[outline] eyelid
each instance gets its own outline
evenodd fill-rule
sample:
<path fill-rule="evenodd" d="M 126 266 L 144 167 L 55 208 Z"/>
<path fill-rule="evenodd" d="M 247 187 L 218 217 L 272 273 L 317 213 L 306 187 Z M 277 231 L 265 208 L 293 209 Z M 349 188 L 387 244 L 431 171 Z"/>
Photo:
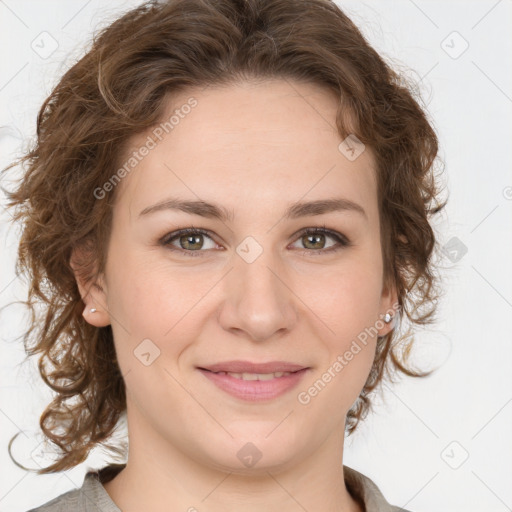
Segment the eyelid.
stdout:
<path fill-rule="evenodd" d="M 293 235 L 294 240 L 303 236 L 310 234 L 323 234 L 332 238 L 337 242 L 337 244 L 326 249 L 297 249 L 303 252 L 311 255 L 320 254 L 327 254 L 335 252 L 340 249 L 349 247 L 353 244 L 345 235 L 337 231 L 329 229 L 324 225 L 321 226 L 305 228 Z"/>
<path fill-rule="evenodd" d="M 335 240 L 337 244 L 326 249 L 295 249 L 309 255 L 322 254 L 328 254 L 347 247 L 351 246 L 352 242 L 343 234 L 337 231 L 329 229 L 323 224 L 322 226 L 317 226 L 304 228 L 292 235 L 292 243 L 301 237 L 310 234 L 323 234 Z M 218 245 L 210 231 L 202 228 L 196 228 L 192 226 L 190 227 L 176 230 L 168 233 L 159 239 L 159 243 L 170 250 L 187 254 L 187 256 L 198 256 L 212 249 L 191 251 L 171 246 L 171 242 L 183 235 L 192 234 L 201 234 L 209 238 Z"/>
<path fill-rule="evenodd" d="M 175 252 L 185 253 L 189 256 L 199 256 L 201 253 L 208 252 L 204 250 L 190 251 L 179 248 L 171 246 L 171 241 L 180 237 L 181 236 L 189 234 L 201 234 L 209 238 L 218 245 L 214 239 L 211 232 L 202 228 L 196 228 L 192 226 L 190 227 L 176 230 L 168 233 L 159 239 L 159 243 L 169 250 Z"/>

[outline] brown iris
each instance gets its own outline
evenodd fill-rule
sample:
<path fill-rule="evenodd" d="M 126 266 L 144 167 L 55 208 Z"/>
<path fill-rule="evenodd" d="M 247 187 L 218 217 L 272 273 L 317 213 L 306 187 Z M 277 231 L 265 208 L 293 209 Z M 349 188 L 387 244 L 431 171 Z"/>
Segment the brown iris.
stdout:
<path fill-rule="evenodd" d="M 322 249 L 325 245 L 325 235 L 320 233 L 318 234 L 309 234 L 305 235 L 302 237 L 302 241 L 304 245 L 306 248 L 315 250 L 318 249 Z M 308 244 L 310 243 L 314 245 L 313 247 L 309 247 Z"/>

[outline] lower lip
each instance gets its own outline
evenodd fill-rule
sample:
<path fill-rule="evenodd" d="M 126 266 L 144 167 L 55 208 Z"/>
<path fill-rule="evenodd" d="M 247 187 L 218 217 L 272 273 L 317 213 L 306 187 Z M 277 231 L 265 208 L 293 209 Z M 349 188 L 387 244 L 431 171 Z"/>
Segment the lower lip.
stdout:
<path fill-rule="evenodd" d="M 270 400 L 282 395 L 296 387 L 303 377 L 308 368 L 292 373 L 290 375 L 279 377 L 264 381 L 239 379 L 226 374 L 220 374 L 201 369 L 198 370 L 220 389 L 237 398 L 252 402 Z"/>

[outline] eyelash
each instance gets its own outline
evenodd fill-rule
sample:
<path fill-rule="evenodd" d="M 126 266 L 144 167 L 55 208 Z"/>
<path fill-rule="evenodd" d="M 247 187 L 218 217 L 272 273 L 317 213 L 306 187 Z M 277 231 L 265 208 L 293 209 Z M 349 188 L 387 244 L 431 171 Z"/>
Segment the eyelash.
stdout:
<path fill-rule="evenodd" d="M 338 244 L 326 249 L 303 249 L 302 252 L 305 255 L 312 255 L 329 254 L 352 245 L 348 238 L 340 233 L 333 231 L 323 226 L 314 228 L 306 228 L 298 233 L 297 238 L 298 239 L 304 236 L 311 235 L 323 234 L 327 235 L 335 240 Z M 193 251 L 172 247 L 171 242 L 184 235 L 195 234 L 202 234 L 213 240 L 211 234 L 206 230 L 199 228 L 185 228 L 170 233 L 166 235 L 160 240 L 160 244 L 172 251 L 180 252 L 191 257 L 197 257 L 207 251 L 203 250 L 197 250 Z"/>

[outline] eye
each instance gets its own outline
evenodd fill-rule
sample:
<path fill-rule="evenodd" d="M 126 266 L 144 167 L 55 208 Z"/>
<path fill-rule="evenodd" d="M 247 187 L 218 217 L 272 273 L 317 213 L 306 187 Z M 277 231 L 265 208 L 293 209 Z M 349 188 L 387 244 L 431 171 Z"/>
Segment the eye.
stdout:
<path fill-rule="evenodd" d="M 200 228 L 185 228 L 171 233 L 167 235 L 161 240 L 161 244 L 169 248 L 170 250 L 177 251 L 187 254 L 187 256 L 197 256 L 200 254 L 193 254 L 203 252 L 201 249 L 214 249 L 217 245 L 209 235 L 207 231 Z M 205 239 L 211 241 L 205 245 Z"/>
<path fill-rule="evenodd" d="M 188 256 L 200 256 L 203 251 L 210 249 L 215 249 L 219 247 L 212 238 L 207 230 L 199 228 L 185 228 L 168 234 L 160 240 L 160 244 L 164 246 L 170 250 L 179 252 Z M 350 241 L 342 234 L 323 227 L 316 228 L 307 228 L 298 233 L 299 238 L 296 243 L 302 243 L 305 250 L 303 253 L 309 255 L 330 253 L 351 245 Z M 329 239 L 335 242 L 328 243 Z"/>
<path fill-rule="evenodd" d="M 310 254 L 329 253 L 351 245 L 350 241 L 343 234 L 321 227 L 323 228 L 308 228 L 299 233 L 299 238 L 296 243 L 302 243 L 305 249 L 307 249 L 304 253 Z M 334 243 L 328 244 L 328 239 L 334 240 Z"/>

